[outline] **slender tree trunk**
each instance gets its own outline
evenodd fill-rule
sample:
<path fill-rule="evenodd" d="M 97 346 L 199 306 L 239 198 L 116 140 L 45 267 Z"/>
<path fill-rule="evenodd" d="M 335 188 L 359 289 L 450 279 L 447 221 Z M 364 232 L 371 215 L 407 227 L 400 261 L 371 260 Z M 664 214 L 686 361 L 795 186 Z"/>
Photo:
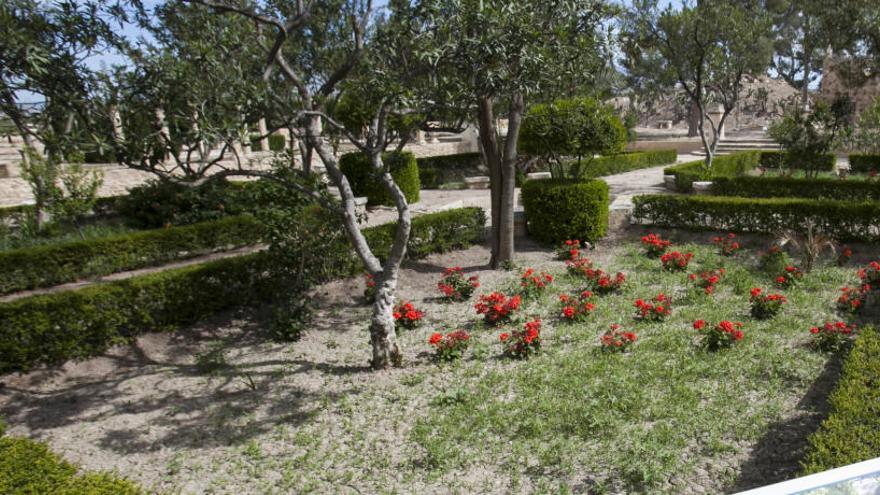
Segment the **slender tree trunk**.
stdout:
<path fill-rule="evenodd" d="M 515 253 L 514 232 L 515 189 L 518 133 L 521 125 L 524 106 L 523 97 L 520 92 L 515 92 L 512 98 L 508 118 L 508 130 L 504 145 L 504 153 L 501 170 L 502 185 L 500 202 L 501 208 L 500 217 L 498 254 L 496 258 L 496 263 L 512 262 Z"/>
<path fill-rule="evenodd" d="M 690 108 L 688 114 L 688 137 L 695 137 L 699 135 L 700 115 L 700 107 L 691 101 Z"/>
<path fill-rule="evenodd" d="M 501 265 L 500 250 L 502 215 L 502 191 L 503 187 L 502 160 L 498 144 L 493 107 L 493 100 L 489 97 L 479 97 L 478 104 L 479 138 L 482 146 L 489 171 L 490 179 L 491 221 L 491 251 L 490 266 L 494 269 Z"/>
<path fill-rule="evenodd" d="M 809 110 L 809 75 L 812 69 L 811 63 L 812 51 L 809 47 L 805 47 L 804 51 L 803 70 L 804 71 L 803 82 L 801 90 L 801 107 L 805 112 Z"/>

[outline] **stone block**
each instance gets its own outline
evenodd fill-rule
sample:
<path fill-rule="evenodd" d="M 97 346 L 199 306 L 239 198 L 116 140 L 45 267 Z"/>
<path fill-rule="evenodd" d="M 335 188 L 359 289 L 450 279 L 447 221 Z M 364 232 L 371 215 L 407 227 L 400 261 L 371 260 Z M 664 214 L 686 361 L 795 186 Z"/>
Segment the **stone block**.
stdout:
<path fill-rule="evenodd" d="M 468 177 L 464 178 L 464 183 L 468 189 L 488 189 L 490 185 L 490 178 L 487 176 L 475 176 L 473 177 Z"/>
<path fill-rule="evenodd" d="M 692 186 L 695 194 L 704 195 L 710 195 L 711 191 L 712 181 L 695 181 Z"/>
<path fill-rule="evenodd" d="M 537 172 L 533 173 L 528 173 L 526 177 L 530 180 L 544 180 L 553 178 L 551 172 Z"/>
<path fill-rule="evenodd" d="M 671 191 L 675 191 L 677 190 L 676 185 L 676 176 L 674 175 L 664 175 L 664 185 L 666 189 Z"/>

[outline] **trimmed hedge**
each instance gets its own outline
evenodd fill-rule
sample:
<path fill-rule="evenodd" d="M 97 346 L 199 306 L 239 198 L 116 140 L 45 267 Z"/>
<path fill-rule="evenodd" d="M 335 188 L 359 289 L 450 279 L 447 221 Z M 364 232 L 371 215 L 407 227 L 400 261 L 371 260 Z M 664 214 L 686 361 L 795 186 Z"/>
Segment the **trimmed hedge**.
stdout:
<path fill-rule="evenodd" d="M 832 171 L 836 163 L 836 156 L 833 154 L 811 155 L 793 155 L 784 151 L 760 151 L 760 166 L 772 169 L 782 168 L 799 169 L 806 169 L 824 171 Z"/>
<path fill-rule="evenodd" d="M 142 332 L 195 322 L 204 316 L 234 307 L 271 301 L 286 284 L 269 272 L 272 261 L 267 253 L 261 252 L 84 288 L 79 290 L 30 297 L 0 304 L 0 373 L 26 370 L 38 364 L 55 364 L 66 360 L 87 358 L 98 354 L 115 344 L 129 341 Z M 464 208 L 414 217 L 408 256 L 414 259 L 436 252 L 465 247 L 482 240 L 485 232 L 485 214 L 481 208 Z M 348 243 L 338 246 L 328 246 L 327 255 L 337 258 L 335 277 L 351 276 L 363 269 Z M 393 241 L 394 225 L 390 224 L 363 229 L 379 258 L 386 256 Z"/>
<path fill-rule="evenodd" d="M 607 184 L 600 180 L 575 181 L 555 179 L 527 181 L 522 187 L 521 194 L 528 225 L 529 235 L 543 243 L 556 244 L 568 239 L 576 239 L 593 241 L 605 236 L 608 226 L 609 204 L 609 189 Z"/>
<path fill-rule="evenodd" d="M 269 151 L 278 152 L 284 151 L 286 144 L 286 139 L 284 135 L 277 134 L 273 134 L 268 136 Z"/>
<path fill-rule="evenodd" d="M 417 158 L 421 187 L 425 189 L 436 189 L 444 184 L 452 182 L 462 182 L 465 177 L 481 173 L 486 173 L 481 154 L 477 152 Z"/>
<path fill-rule="evenodd" d="M 850 353 L 845 360 L 841 377 L 835 390 L 830 397 L 831 412 L 818 431 L 809 438 L 808 453 L 803 463 L 805 474 L 815 473 L 875 458 L 880 456 L 880 385 L 880 336 L 874 327 L 866 327 L 857 338 Z"/>
<path fill-rule="evenodd" d="M 855 201 L 880 201 L 880 183 L 854 180 L 843 180 L 831 178 L 820 178 L 812 179 L 800 178 L 743 176 L 730 178 L 726 177 L 713 178 L 712 194 L 718 196 L 731 196 L 757 198 L 775 198 L 792 197 Z"/>
<path fill-rule="evenodd" d="M 851 173 L 868 173 L 872 170 L 880 171 L 880 155 L 874 154 L 850 154 L 848 157 Z"/>
<path fill-rule="evenodd" d="M 243 215 L 190 225 L 110 236 L 98 239 L 32 247 L 0 252 L 0 295 L 34 288 L 47 287 L 92 277 L 157 265 L 171 261 L 185 259 L 226 247 L 253 244 L 261 239 L 262 230 L 258 221 L 247 215 Z"/>
<path fill-rule="evenodd" d="M 713 160 L 712 170 L 706 169 L 704 161 L 693 161 L 669 167 L 664 170 L 664 175 L 674 175 L 676 179 L 676 189 L 680 192 L 691 192 L 693 182 L 697 181 L 710 180 L 717 177 L 732 177 L 744 175 L 749 171 L 755 169 L 759 164 L 761 152 L 755 151 L 749 151 L 728 155 L 716 156 Z"/>
<path fill-rule="evenodd" d="M 756 199 L 748 198 L 709 196 L 649 195 L 635 197 L 633 217 L 659 226 L 703 230 L 721 230 L 775 234 L 787 229 L 805 229 L 807 221 L 813 221 L 823 232 L 839 241 L 853 241 L 880 242 L 880 202 L 854 202 L 797 198 Z"/>
<path fill-rule="evenodd" d="M 120 199 L 126 197 L 121 195 L 119 196 L 112 196 L 97 198 L 93 211 L 97 215 L 108 215 L 116 213 Z M 0 221 L 9 220 L 22 215 L 32 215 L 36 212 L 34 205 L 27 204 L 15 206 L 0 207 Z"/>
<path fill-rule="evenodd" d="M 340 158 L 339 165 L 341 170 L 347 177 L 355 196 L 366 196 L 368 205 L 379 205 L 394 206 L 394 202 L 382 183 L 376 178 L 372 172 L 368 156 L 363 153 L 347 153 Z M 385 165 L 410 204 L 418 202 L 420 190 L 419 169 L 414 155 L 409 152 L 391 153 L 382 154 Z"/>
<path fill-rule="evenodd" d="M 45 444 L 25 438 L 0 436 L 0 493 L 8 495 L 50 494 L 59 495 L 137 495 L 146 493 L 132 482 L 108 473 L 85 473 L 77 476 L 77 468 L 54 453 Z"/>
<path fill-rule="evenodd" d="M 596 158 L 584 168 L 582 178 L 593 178 L 617 174 L 626 172 L 636 170 L 675 163 L 677 159 L 677 150 L 673 149 L 661 150 L 638 152 L 623 153 L 616 155 L 604 156 Z M 573 162 L 569 162 L 568 166 Z"/>

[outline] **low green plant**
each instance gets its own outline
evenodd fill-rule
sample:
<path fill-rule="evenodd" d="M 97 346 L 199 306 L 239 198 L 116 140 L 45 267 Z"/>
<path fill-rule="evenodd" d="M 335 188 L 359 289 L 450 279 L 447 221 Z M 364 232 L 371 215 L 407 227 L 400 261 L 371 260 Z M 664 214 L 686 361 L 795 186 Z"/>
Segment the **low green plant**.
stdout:
<path fill-rule="evenodd" d="M 722 196 L 760 198 L 781 198 L 788 197 L 856 201 L 880 201 L 880 182 L 853 180 L 843 180 L 835 178 L 807 178 L 750 176 L 740 177 L 717 177 L 712 179 L 711 191 L 713 195 Z"/>
<path fill-rule="evenodd" d="M 347 153 L 340 158 L 339 165 L 341 171 L 348 179 L 355 196 L 366 196 L 368 205 L 379 205 L 394 206 L 393 200 L 383 184 L 374 174 L 368 156 L 363 153 Z M 420 189 L 419 170 L 415 157 L 411 152 L 394 153 L 390 152 L 382 155 L 384 164 L 410 204 L 418 202 Z"/>
<path fill-rule="evenodd" d="M 876 407 L 880 402 L 880 387 L 876 386 L 880 378 L 880 336 L 874 327 L 866 327 L 861 331 L 843 365 L 843 370 L 837 386 L 829 400 L 831 411 L 818 430 L 808 440 L 808 451 L 803 463 L 804 474 L 815 473 L 859 462 L 880 456 L 880 416 Z"/>
<path fill-rule="evenodd" d="M 675 175 L 676 189 L 680 192 L 691 192 L 693 182 L 700 181 L 713 180 L 718 177 L 732 177 L 741 176 L 756 168 L 759 164 L 761 152 L 755 151 L 748 151 L 721 156 L 717 156 L 713 160 L 711 170 L 706 168 L 704 160 L 696 161 L 680 164 L 664 169 L 664 175 Z"/>

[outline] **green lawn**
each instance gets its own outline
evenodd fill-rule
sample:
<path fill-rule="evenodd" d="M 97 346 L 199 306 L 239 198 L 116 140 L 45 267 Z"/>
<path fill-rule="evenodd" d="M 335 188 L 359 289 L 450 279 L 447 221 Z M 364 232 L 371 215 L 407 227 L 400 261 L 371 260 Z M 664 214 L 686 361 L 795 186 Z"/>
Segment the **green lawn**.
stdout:
<path fill-rule="evenodd" d="M 852 278 L 853 270 L 822 266 L 807 276 L 798 287 L 785 291 L 791 302 L 781 315 L 769 321 L 753 321 L 749 316 L 749 290 L 756 286 L 770 288 L 770 279 L 753 267 L 757 263 L 747 255 L 724 259 L 709 245 L 681 245 L 674 249 L 692 251 L 696 256 L 691 265 L 703 269 L 726 268 L 727 274 L 713 298 L 688 289 L 686 274 L 661 272 L 659 260 L 646 258 L 635 243 L 622 246 L 609 271 L 624 270 L 629 276 L 626 292 L 601 298 L 589 324 L 565 324 L 554 317 L 556 292 L 579 288 L 579 280 L 562 275 L 552 293 L 528 307 L 528 314 L 540 314 L 548 321 L 543 354 L 530 360 L 487 367 L 485 363 L 499 359 L 493 349 L 484 352 L 479 345 L 474 359 L 448 371 L 450 387 L 438 395 L 413 428 L 411 439 L 417 445 L 415 462 L 441 477 L 470 466 L 487 464 L 510 480 L 515 492 L 521 479 L 530 478 L 538 490 L 569 492 L 589 487 L 596 492 L 679 492 L 684 487 L 699 484 L 698 473 L 707 473 L 712 481 L 705 489 L 712 494 L 737 478 L 737 457 L 744 446 L 756 442 L 779 417 L 792 408 L 821 373 L 829 357 L 808 348 L 810 325 L 835 318 L 834 302 L 837 289 Z M 700 318 L 713 324 L 725 319 L 745 322 L 745 340 L 732 349 L 711 353 L 697 348 L 692 322 Z M 663 323 L 641 323 L 633 320 L 633 300 L 654 296 L 659 290 L 674 296 L 674 313 Z M 639 339 L 628 355 L 598 353 L 599 335 L 613 322 L 637 332 Z"/>

